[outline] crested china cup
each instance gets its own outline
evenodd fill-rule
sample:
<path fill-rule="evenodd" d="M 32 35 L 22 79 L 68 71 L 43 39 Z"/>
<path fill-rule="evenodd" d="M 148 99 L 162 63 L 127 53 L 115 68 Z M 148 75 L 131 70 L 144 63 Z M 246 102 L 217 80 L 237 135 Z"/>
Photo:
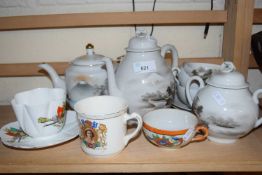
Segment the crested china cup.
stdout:
<path fill-rule="evenodd" d="M 196 76 L 192 77 L 188 80 L 186 88 L 188 100 L 192 106 L 194 112 L 199 118 L 203 122 L 208 125 L 209 130 L 209 134 L 208 139 L 215 142 L 222 143 L 231 143 L 235 142 L 238 138 L 242 137 L 249 133 L 252 129 L 258 127 L 262 122 L 262 118 L 258 119 L 259 115 L 258 100 L 258 96 L 262 93 L 262 89 L 257 90 L 252 95 L 248 89 L 249 87 L 245 80 L 244 76 L 235 70 L 235 67 L 232 62 L 224 62 L 221 66 L 220 71 L 214 74 L 206 81 L 207 85 L 202 87 L 197 93 L 195 97 L 193 97 L 188 93 L 190 88 L 189 87 L 192 81 L 199 81 L 203 86 L 204 82 L 200 77 Z"/>
<path fill-rule="evenodd" d="M 161 147 L 172 148 L 179 148 L 184 146 L 191 142 L 198 141 L 202 141 L 206 139 L 208 134 L 208 129 L 204 126 L 198 126 L 198 119 L 192 113 L 185 111 L 177 109 L 159 109 L 154 111 L 149 112 L 143 116 L 143 130 L 146 137 L 149 141 L 156 145 Z M 202 130 L 203 135 L 198 135 L 197 133 Z"/>
<path fill-rule="evenodd" d="M 138 134 L 142 127 L 142 119 L 137 113 L 127 114 L 128 104 L 123 98 L 111 96 L 96 96 L 94 97 L 89 97 L 85 99 L 81 100 L 75 104 L 74 108 L 77 112 L 80 125 L 80 132 L 81 146 L 83 151 L 89 155 L 96 156 L 103 156 L 116 154 L 122 151 L 129 141 Z M 127 130 L 127 121 L 131 119 L 137 120 L 137 126 L 135 130 L 130 134 L 126 134 Z"/>
<path fill-rule="evenodd" d="M 32 137 L 43 137 L 52 136 L 60 132 L 64 125 L 65 121 L 65 112 L 66 94 L 65 90 L 58 88 L 38 88 L 18 93 L 14 97 L 14 99 L 12 99 L 11 104 L 15 113 L 18 122 L 22 130 L 27 134 Z"/>

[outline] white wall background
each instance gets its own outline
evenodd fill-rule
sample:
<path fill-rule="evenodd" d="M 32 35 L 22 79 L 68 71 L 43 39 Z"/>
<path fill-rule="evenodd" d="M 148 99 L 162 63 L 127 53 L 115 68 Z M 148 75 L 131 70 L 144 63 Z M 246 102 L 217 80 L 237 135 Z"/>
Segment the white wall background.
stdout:
<path fill-rule="evenodd" d="M 134 35 L 134 27 L 102 27 L 100 28 L 85 28 L 63 29 L 30 30 L 18 31 L 6 31 L 0 32 L 0 63 L 16 63 L 58 61 L 71 61 L 76 57 L 85 53 L 85 44 L 89 42 L 94 43 L 96 52 L 113 58 L 125 54 L 124 48 L 127 47 L 128 40 Z M 0 0 L 0 16 L 34 15 L 35 14 L 53 14 L 91 12 L 132 11 L 132 0 Z M 207 39 L 203 39 L 204 26 L 174 26 L 162 27 L 155 27 L 153 36 L 157 39 L 160 46 L 167 43 L 175 45 L 179 52 L 179 57 L 214 57 L 221 56 L 223 33 L 223 26 L 211 26 L 208 35 Z M 0 78 L 0 104 L 8 104 L 16 92 L 39 87 L 51 87 L 51 81 L 46 77 L 32 77 L 28 78 Z M 158 0 L 156 4 L 155 10 L 206 10 L 210 9 L 210 0 Z M 250 70 L 248 80 L 252 86 L 252 89 L 262 88 L 262 84 L 261 73 L 257 70 Z M 136 10 L 152 10 L 153 0 L 136 0 Z M 214 9 L 224 9 L 224 0 L 214 0 Z M 262 31 L 262 26 L 254 26 L 254 32 Z M 262 7 L 262 0 L 256 0 L 256 7 Z M 150 32 L 150 26 L 146 29 Z"/>

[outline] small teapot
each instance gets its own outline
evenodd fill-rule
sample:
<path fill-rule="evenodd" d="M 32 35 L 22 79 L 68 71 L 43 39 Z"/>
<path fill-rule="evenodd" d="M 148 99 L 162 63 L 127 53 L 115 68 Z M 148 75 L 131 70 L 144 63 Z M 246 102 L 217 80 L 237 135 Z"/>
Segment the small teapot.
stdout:
<path fill-rule="evenodd" d="M 110 93 L 108 88 L 108 84 L 107 80 L 108 78 L 107 69 L 113 69 L 113 66 L 111 60 L 102 55 L 94 54 L 94 46 L 91 44 L 87 44 L 86 49 L 86 55 L 81 56 L 76 58 L 65 71 L 65 80 L 59 77 L 55 70 L 49 65 L 44 63 L 38 66 L 48 72 L 52 80 L 53 86 L 57 88 L 61 88 L 66 89 L 68 96 L 69 103 L 72 108 L 76 102 L 84 98 L 92 96 L 101 95 L 107 95 Z M 106 66 L 106 70 L 105 71 L 104 66 Z M 113 73 L 113 70 L 109 71 Z"/>
<path fill-rule="evenodd" d="M 249 133 L 252 129 L 262 125 L 262 118 L 258 119 L 259 115 L 258 96 L 262 93 L 262 89 L 257 90 L 251 95 L 248 84 L 247 84 L 243 75 L 235 70 L 235 65 L 231 62 L 223 62 L 219 71 L 213 73 L 210 78 L 206 80 L 207 86 L 199 76 L 193 76 L 187 81 L 186 88 L 186 95 L 188 100 L 192 107 L 193 112 L 198 116 L 201 121 L 208 125 L 209 131 L 208 139 L 215 142 L 222 143 L 233 143 L 239 138 L 244 136 Z M 200 83 L 200 88 L 196 94 L 197 95 L 193 98 L 189 92 L 189 88 L 193 81 L 196 81 Z"/>

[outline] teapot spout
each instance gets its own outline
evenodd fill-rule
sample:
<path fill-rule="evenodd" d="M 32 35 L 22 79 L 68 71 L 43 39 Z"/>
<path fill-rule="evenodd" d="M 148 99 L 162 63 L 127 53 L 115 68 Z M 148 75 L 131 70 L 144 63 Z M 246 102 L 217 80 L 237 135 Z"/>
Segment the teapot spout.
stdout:
<path fill-rule="evenodd" d="M 48 73 L 51 78 L 53 86 L 56 88 L 61 88 L 66 90 L 66 88 L 65 81 L 59 77 L 59 76 L 53 68 L 53 66 L 52 68 L 49 64 L 43 63 L 44 64 L 40 64 L 37 66 L 43 69 Z"/>
<path fill-rule="evenodd" d="M 103 60 L 106 64 L 108 79 L 108 86 L 109 94 L 113 96 L 123 97 L 122 96 L 122 94 L 118 87 L 116 83 L 115 77 L 114 70 L 112 63 L 112 61 L 108 58 L 104 57 L 106 58 L 103 58 Z"/>

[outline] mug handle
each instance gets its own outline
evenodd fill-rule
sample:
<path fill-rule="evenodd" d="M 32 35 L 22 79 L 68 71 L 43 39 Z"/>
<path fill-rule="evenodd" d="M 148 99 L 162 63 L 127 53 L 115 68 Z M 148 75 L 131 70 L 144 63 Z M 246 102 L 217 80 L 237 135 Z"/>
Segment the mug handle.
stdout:
<path fill-rule="evenodd" d="M 191 141 L 189 142 L 197 142 L 202 141 L 206 139 L 208 135 L 208 128 L 204 126 L 197 126 L 196 131 L 196 133 L 200 131 L 202 131 L 203 135 L 195 135 Z"/>
<path fill-rule="evenodd" d="M 137 121 L 137 126 L 135 130 L 136 131 L 131 132 L 133 133 L 127 134 L 124 138 L 124 143 L 126 146 L 128 142 L 138 134 L 142 127 L 142 120 L 141 116 L 136 113 L 132 113 L 130 116 L 130 114 L 126 114 L 125 117 L 125 122 L 127 123 L 128 120 L 132 119 L 136 119 Z"/>
<path fill-rule="evenodd" d="M 259 103 L 259 99 L 258 101 L 259 97 L 258 99 L 259 94 L 261 94 L 262 93 L 262 89 L 259 89 L 254 92 L 252 97 L 254 102 L 256 102 L 254 103 L 258 105 Z M 261 118 L 257 120 L 254 127 L 256 128 L 257 127 L 261 125 L 262 123 L 262 116 Z"/>
<path fill-rule="evenodd" d="M 198 76 L 193 76 L 189 78 L 186 83 L 186 97 L 188 101 L 190 106 L 192 107 L 194 97 L 192 97 L 190 91 L 190 87 L 192 83 L 194 80 L 198 82 L 199 82 L 199 87 L 198 91 L 205 86 L 205 84 L 203 80 Z"/>

